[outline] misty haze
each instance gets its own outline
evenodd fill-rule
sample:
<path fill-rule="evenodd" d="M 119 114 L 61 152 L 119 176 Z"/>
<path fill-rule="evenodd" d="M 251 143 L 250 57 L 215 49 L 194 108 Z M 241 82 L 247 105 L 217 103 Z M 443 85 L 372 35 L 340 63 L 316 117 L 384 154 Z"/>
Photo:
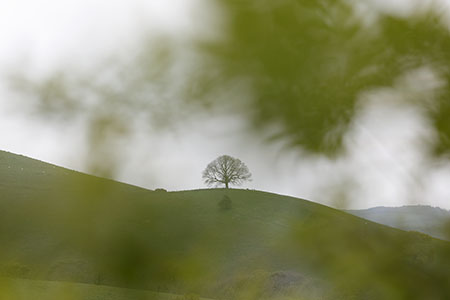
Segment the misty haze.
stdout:
<path fill-rule="evenodd" d="M 446 0 L 427 1 L 343 0 L 295 0 L 271 1 L 197 0 L 149 1 L 20 0 L 0 2 L 0 242 L 0 299 L 305 299 L 450 299 L 450 2 Z"/>

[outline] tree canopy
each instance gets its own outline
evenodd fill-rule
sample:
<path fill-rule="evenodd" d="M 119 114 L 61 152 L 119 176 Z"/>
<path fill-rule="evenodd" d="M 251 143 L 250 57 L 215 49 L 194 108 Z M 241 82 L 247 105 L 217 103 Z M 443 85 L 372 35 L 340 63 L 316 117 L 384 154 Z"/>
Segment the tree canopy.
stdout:
<path fill-rule="evenodd" d="M 227 189 L 230 184 L 239 185 L 246 181 L 251 181 L 251 174 L 247 166 L 240 160 L 227 155 L 222 155 L 210 163 L 208 165 L 202 174 L 203 180 L 204 178 L 206 184 L 210 186 L 218 186 L 224 184 Z"/>

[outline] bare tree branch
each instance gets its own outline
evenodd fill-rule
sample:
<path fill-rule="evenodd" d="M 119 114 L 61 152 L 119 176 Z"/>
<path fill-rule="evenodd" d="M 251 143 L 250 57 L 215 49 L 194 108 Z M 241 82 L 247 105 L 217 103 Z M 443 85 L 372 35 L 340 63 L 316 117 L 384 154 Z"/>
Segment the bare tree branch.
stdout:
<path fill-rule="evenodd" d="M 226 188 L 229 188 L 229 184 L 240 185 L 246 181 L 251 181 L 251 174 L 249 170 L 245 164 L 238 159 L 227 155 L 222 155 L 210 163 L 208 165 L 202 174 L 202 178 L 204 179 L 206 184 L 210 186 L 219 186 L 220 184 L 224 184 Z"/>

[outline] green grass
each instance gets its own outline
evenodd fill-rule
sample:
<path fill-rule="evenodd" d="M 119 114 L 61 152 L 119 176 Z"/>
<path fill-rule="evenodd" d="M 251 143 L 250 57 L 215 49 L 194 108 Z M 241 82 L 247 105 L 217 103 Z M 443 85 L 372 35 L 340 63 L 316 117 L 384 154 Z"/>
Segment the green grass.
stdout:
<path fill-rule="evenodd" d="M 450 275 L 450 244 L 419 233 L 407 232 L 374 223 L 310 201 L 257 191 L 232 189 L 211 189 L 175 192 L 157 192 L 71 171 L 31 159 L 0 151 L 0 270 L 3 275 L 34 279 L 66 281 L 169 292 L 176 294 L 192 292 L 213 298 L 254 299 L 292 295 L 306 299 L 325 299 L 324 292 L 331 293 L 330 299 L 444 299 L 450 294 L 448 282 Z M 224 210 L 218 205 L 225 194 L 232 200 L 232 209 Z"/>
<path fill-rule="evenodd" d="M 20 279 L 16 279 L 4 278 L 0 280 L 0 295 L 3 299 L 26 300 L 53 300 L 51 299 L 60 300 L 64 299 L 83 300 L 179 300 L 202 299 L 206 300 L 206 298 L 197 298 L 193 295 L 177 295 L 166 293 L 159 293 L 155 292 L 98 285 L 67 282 L 49 281 Z"/>

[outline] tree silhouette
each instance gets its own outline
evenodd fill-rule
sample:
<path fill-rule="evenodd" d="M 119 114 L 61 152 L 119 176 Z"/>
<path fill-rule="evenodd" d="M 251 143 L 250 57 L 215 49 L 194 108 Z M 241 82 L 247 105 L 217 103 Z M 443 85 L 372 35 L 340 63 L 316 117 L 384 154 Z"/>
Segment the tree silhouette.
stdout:
<path fill-rule="evenodd" d="M 208 165 L 202 174 L 203 179 L 205 180 L 205 184 L 210 185 L 208 186 L 224 184 L 226 188 L 229 188 L 229 184 L 239 185 L 246 181 L 251 181 L 251 174 L 248 169 L 246 165 L 238 159 L 227 155 L 222 155 L 210 163 Z"/>

